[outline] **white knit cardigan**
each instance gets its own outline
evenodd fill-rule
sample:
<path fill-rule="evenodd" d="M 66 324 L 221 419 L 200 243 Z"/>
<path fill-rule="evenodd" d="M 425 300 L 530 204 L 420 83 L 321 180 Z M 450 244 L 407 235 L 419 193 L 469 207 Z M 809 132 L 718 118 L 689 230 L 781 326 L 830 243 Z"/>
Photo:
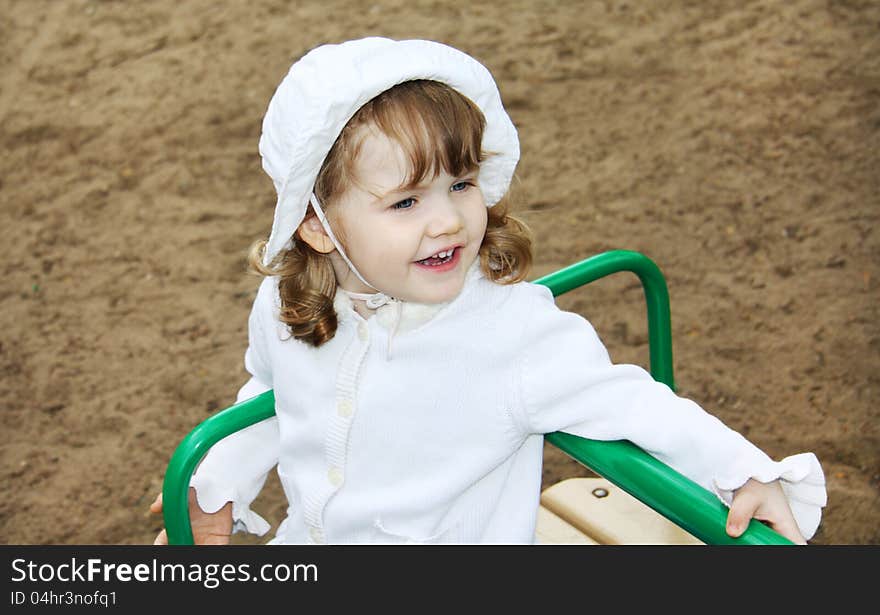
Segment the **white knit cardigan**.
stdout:
<path fill-rule="evenodd" d="M 802 533 L 808 538 L 815 533 L 826 498 L 824 475 L 815 455 L 803 452 L 777 462 L 691 401 L 679 397 L 637 365 L 614 365 L 591 325 L 580 316 L 559 310 L 547 288 L 529 283 L 501 286 L 486 279 L 475 265 L 461 294 L 448 304 L 433 307 L 404 303 L 397 328 L 392 327 L 396 305 L 385 306 L 365 321 L 342 293 L 337 293 L 338 331 L 332 340 L 318 349 L 293 339 L 278 318 L 277 278 L 266 278 L 260 286 L 249 320 L 249 343 L 244 362 L 252 377 L 239 392 L 239 401 L 273 387 L 278 415 L 220 441 L 207 455 L 192 480 L 201 509 L 212 513 L 231 500 L 236 529 L 264 534 L 271 526 L 249 507 L 275 465 L 290 506 L 271 543 L 531 543 L 534 539 L 541 478 L 543 433 L 563 431 L 598 440 L 628 439 L 711 491 L 729 505 L 733 491 L 752 477 L 764 482 L 780 479 Z"/>

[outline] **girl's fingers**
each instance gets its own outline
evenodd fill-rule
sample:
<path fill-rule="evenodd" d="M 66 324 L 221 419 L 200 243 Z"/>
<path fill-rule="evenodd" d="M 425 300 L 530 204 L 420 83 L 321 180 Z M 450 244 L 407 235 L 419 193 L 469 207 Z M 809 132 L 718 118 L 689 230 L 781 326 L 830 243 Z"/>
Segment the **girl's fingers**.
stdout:
<path fill-rule="evenodd" d="M 150 506 L 150 511 L 154 513 L 162 513 L 162 493 L 160 492 L 154 501 Z"/>
<path fill-rule="evenodd" d="M 778 522 L 771 523 L 771 527 L 780 534 L 790 540 L 794 543 L 800 545 L 806 545 L 807 543 L 800 531 L 798 525 L 792 517 Z"/>
<path fill-rule="evenodd" d="M 731 504 L 727 520 L 726 532 L 732 537 L 739 537 L 746 529 L 751 519 L 757 510 L 759 502 L 756 498 L 752 498 L 747 493 L 743 493 L 736 497 Z"/>
<path fill-rule="evenodd" d="M 737 491 L 731 504 L 727 521 L 727 534 L 735 538 L 741 536 L 747 528 L 752 517 L 767 524 L 778 533 L 787 538 L 796 544 L 805 545 L 806 543 L 788 506 L 783 492 L 778 482 L 770 483 L 761 483 L 750 480 Z"/>

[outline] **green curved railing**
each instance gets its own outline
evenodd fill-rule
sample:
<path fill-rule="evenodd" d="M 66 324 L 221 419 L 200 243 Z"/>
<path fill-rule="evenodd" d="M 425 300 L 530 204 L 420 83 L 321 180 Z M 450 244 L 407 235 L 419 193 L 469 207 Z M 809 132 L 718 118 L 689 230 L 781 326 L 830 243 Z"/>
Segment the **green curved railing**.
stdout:
<path fill-rule="evenodd" d="M 560 432 L 546 435 L 547 440 L 573 458 L 620 487 L 707 544 L 794 544 L 755 519 L 738 539 L 726 534 L 727 508 L 710 492 L 627 441 L 595 441 Z M 628 271 L 637 275 L 643 286 L 647 305 L 650 363 L 652 377 L 674 389 L 669 298 L 665 279 L 654 261 L 637 252 L 618 250 L 600 254 L 538 279 L 535 283 L 546 285 L 556 296 L 617 272 Z M 184 438 L 171 457 L 163 484 L 163 513 L 169 544 L 193 544 L 188 507 L 188 490 L 190 479 L 199 461 L 216 442 L 230 434 L 274 415 L 274 392 L 268 391 L 253 398 L 232 406 L 205 420 Z"/>

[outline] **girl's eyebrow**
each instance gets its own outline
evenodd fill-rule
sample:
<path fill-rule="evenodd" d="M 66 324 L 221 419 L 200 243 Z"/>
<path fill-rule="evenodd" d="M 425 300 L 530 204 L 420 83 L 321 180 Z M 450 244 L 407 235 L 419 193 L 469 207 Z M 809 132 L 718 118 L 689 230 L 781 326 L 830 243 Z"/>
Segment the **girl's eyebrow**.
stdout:
<path fill-rule="evenodd" d="M 424 187 L 426 181 L 412 179 L 393 188 L 383 193 L 370 191 L 370 194 L 375 198 L 374 202 L 378 204 L 391 197 L 398 195 Z"/>
<path fill-rule="evenodd" d="M 373 204 L 380 205 L 385 201 L 392 197 L 414 189 L 419 185 L 412 182 L 409 182 L 384 192 L 370 191 L 368 192 L 374 197 Z"/>

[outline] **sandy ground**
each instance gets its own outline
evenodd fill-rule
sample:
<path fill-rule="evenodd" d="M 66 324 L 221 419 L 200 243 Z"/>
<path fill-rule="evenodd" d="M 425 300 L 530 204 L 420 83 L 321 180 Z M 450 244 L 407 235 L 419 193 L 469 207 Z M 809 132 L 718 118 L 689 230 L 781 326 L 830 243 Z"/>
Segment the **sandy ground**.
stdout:
<path fill-rule="evenodd" d="M 176 443 L 198 422 L 231 402 L 243 379 L 246 317 L 258 279 L 245 273 L 244 251 L 269 230 L 275 193 L 260 168 L 257 145 L 264 106 L 293 59 L 317 44 L 373 34 L 443 40 L 480 58 L 494 73 L 522 139 L 518 211 L 534 228 L 538 243 L 535 277 L 609 248 L 629 248 L 650 255 L 666 274 L 671 292 L 677 388 L 776 457 L 814 450 L 827 472 L 829 503 L 815 543 L 878 543 L 880 460 L 878 456 L 878 323 L 880 174 L 880 3 L 855 1 L 575 2 L 372 2 L 3 0 L 0 15 L 0 225 L 3 230 L 0 293 L 0 489 L 0 541 L 12 544 L 148 544 L 162 523 L 146 513 Z M 559 298 L 562 305 L 593 320 L 616 361 L 646 364 L 647 346 L 640 286 L 625 274 Z M 544 483 L 587 472 L 547 447 Z M 276 481 L 271 479 L 257 507 L 276 523 L 284 507 Z"/>

